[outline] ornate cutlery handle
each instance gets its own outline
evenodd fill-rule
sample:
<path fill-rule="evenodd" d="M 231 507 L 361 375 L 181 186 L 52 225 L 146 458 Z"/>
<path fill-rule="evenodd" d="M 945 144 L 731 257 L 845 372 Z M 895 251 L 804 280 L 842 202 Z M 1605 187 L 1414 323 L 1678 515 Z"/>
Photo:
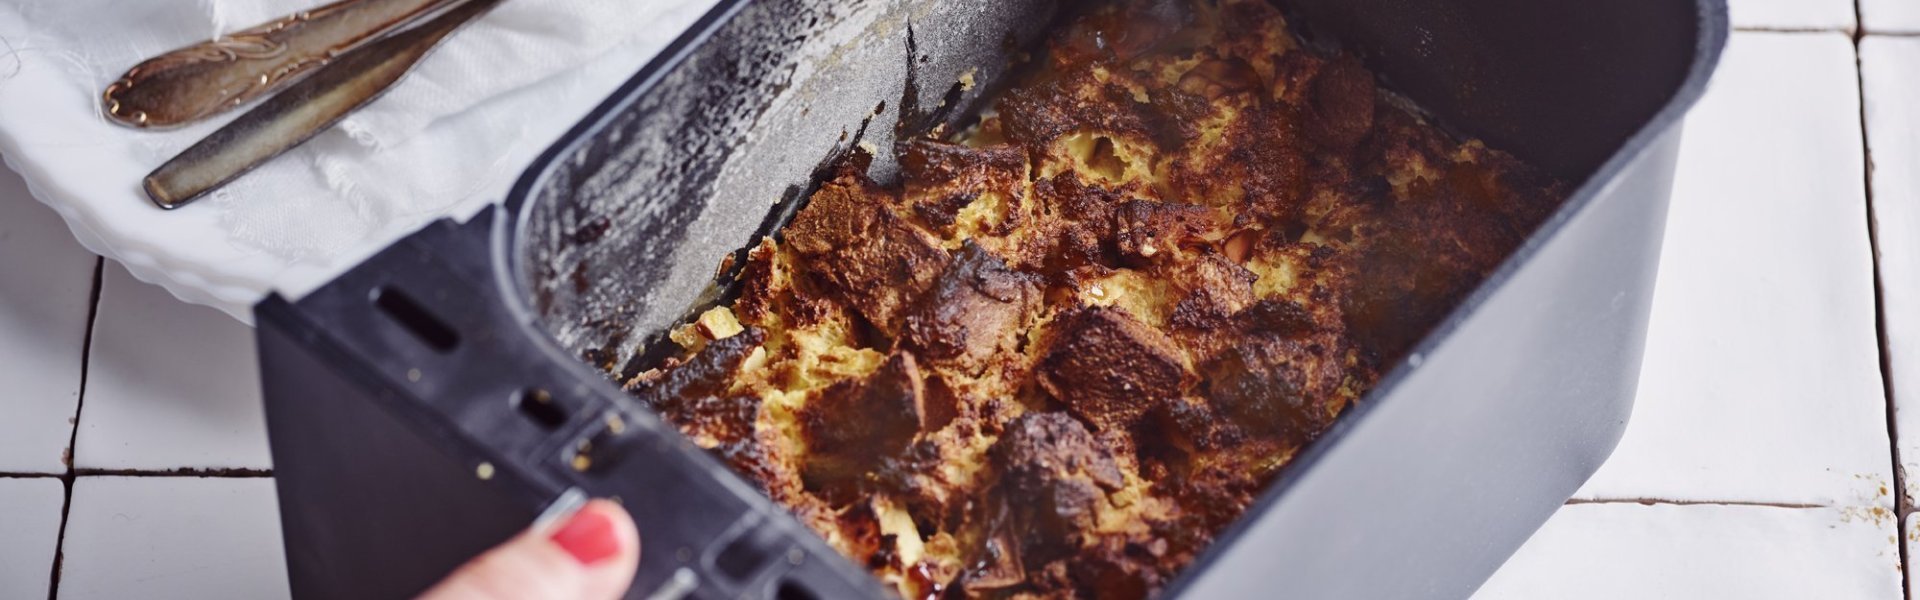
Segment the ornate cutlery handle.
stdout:
<path fill-rule="evenodd" d="M 212 40 L 181 48 L 142 62 L 104 90 L 102 110 L 111 121 L 137 128 L 165 128 L 187 124 L 222 112 L 277 89 L 359 45 L 455 0 L 341 0 Z"/>
<path fill-rule="evenodd" d="M 337 123 L 343 117 L 380 96 L 450 33 L 498 5 L 503 0 L 452 0 L 452 7 L 416 26 L 356 48 L 229 123 L 158 168 L 142 182 L 148 197 L 161 208 L 173 209 L 198 198 Z"/>

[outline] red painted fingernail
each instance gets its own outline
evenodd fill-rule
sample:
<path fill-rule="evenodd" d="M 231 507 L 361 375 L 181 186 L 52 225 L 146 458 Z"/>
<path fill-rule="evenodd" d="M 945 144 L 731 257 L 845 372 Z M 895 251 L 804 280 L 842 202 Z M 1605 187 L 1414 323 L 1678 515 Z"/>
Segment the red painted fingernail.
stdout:
<path fill-rule="evenodd" d="M 621 543 L 617 536 L 611 518 L 601 511 L 588 509 L 577 513 L 550 536 L 551 540 L 569 553 L 581 564 L 590 566 L 619 553 Z"/>

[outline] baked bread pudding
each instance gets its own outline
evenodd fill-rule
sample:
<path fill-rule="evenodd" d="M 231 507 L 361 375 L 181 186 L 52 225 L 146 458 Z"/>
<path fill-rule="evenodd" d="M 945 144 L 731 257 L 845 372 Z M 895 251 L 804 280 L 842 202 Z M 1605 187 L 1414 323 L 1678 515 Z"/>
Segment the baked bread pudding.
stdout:
<path fill-rule="evenodd" d="M 867 156 L 849 156 L 776 237 L 757 241 L 740 270 L 737 298 L 671 333 L 685 353 L 627 383 L 629 388 L 699 445 L 710 449 L 845 554 L 908 597 L 1140 597 L 1153 595 L 1250 504 L 1273 477 L 1517 246 L 1563 198 L 1563 185 L 1478 142 L 1454 140 L 1380 88 L 1357 59 L 1303 47 L 1274 8 L 1258 0 L 1185 3 L 1163 1 L 1105 6 L 1077 17 L 1052 36 L 1044 57 L 972 128 L 905 141 L 895 149 L 901 181 L 886 186 L 867 177 Z"/>

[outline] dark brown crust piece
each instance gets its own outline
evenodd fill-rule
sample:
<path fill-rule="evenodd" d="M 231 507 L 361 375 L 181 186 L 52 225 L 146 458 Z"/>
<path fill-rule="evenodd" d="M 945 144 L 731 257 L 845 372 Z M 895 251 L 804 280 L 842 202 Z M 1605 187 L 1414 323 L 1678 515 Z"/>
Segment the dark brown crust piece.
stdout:
<path fill-rule="evenodd" d="M 901 352 L 893 355 L 878 369 L 862 380 L 838 382 L 812 395 L 799 414 L 799 424 L 808 451 L 801 474 L 805 487 L 840 505 L 852 502 L 873 473 L 888 459 L 905 451 L 920 430 L 925 410 L 925 385 L 917 363 L 912 354 Z"/>
<path fill-rule="evenodd" d="M 1092 131 L 1110 135 L 1136 136 L 1146 140 L 1150 133 L 1151 110 L 1143 103 L 1134 101 L 1132 93 L 1119 83 L 1097 81 L 1090 70 L 1079 69 L 1064 74 L 1061 78 L 1031 86 L 1016 87 L 1008 91 L 999 104 L 1001 118 L 1008 140 L 1025 146 L 1032 155 L 1040 155 L 1059 138 L 1076 131 Z M 1093 94 L 1093 99 L 1081 97 L 1083 91 Z"/>
<path fill-rule="evenodd" d="M 1035 182 L 1034 191 L 1043 215 L 1035 235 L 1030 238 L 1027 246 L 1021 249 L 1023 262 L 1044 272 L 1055 274 L 1090 265 L 1117 266 L 1117 261 L 1106 241 L 1110 234 L 1112 210 L 1125 199 L 1120 192 L 1086 184 L 1074 173 L 1068 172 Z"/>
<path fill-rule="evenodd" d="M 1207 397 L 1222 417 L 1253 434 L 1276 438 L 1289 446 L 1297 446 L 1309 441 L 1331 422 L 1333 416 L 1329 403 L 1346 376 L 1341 353 L 1327 345 L 1338 340 L 1260 336 L 1233 347 L 1206 367 Z"/>
<path fill-rule="evenodd" d="M 1170 255 L 1178 248 L 1209 245 L 1203 238 L 1206 232 L 1214 227 L 1212 210 L 1199 206 L 1140 199 L 1133 199 L 1118 205 L 1113 214 L 1112 246 L 1128 266 L 1146 266 L 1157 258 Z"/>
<path fill-rule="evenodd" d="M 901 318 L 918 295 L 930 287 L 949 259 L 947 253 L 929 241 L 924 235 L 888 210 L 896 202 L 892 194 L 857 172 L 845 171 L 819 188 L 783 232 L 783 241 L 813 267 L 808 271 L 821 282 L 822 287 L 860 313 L 871 325 L 889 336 L 897 334 Z"/>
<path fill-rule="evenodd" d="M 1167 268 L 1164 276 L 1187 293 L 1174 307 L 1168 323 L 1177 334 L 1196 333 L 1234 336 L 1238 331 L 1218 331 L 1231 317 L 1256 301 L 1252 288 L 1257 279 L 1255 274 L 1211 248 L 1204 248 L 1197 251 L 1177 268 Z M 1196 340 L 1186 344 L 1190 349 L 1208 346 Z"/>
<path fill-rule="evenodd" d="M 1185 366 L 1179 349 L 1166 335 L 1143 324 L 1122 310 L 1103 307 L 1074 309 L 1059 316 L 1048 335 L 1050 343 L 1039 367 L 1039 382 L 1047 392 L 1064 403 L 1072 412 L 1103 430 L 1124 431 L 1154 404 L 1180 397 L 1192 378 Z"/>
<path fill-rule="evenodd" d="M 1022 201 L 1027 162 L 1025 154 L 1020 147 L 1005 145 L 978 148 L 931 140 L 917 139 L 899 145 L 899 160 L 904 177 L 904 196 L 914 216 L 933 231 L 950 235 L 960 212 L 987 191 L 996 192 L 1015 205 Z M 1009 211 L 1005 220 L 995 225 L 992 234 L 1005 235 L 1019 224 L 1020 211 Z"/>
<path fill-rule="evenodd" d="M 979 374 L 996 355 L 1013 352 L 1017 347 L 1025 325 L 1039 307 L 1041 288 L 1036 278 L 1011 270 L 1001 261 L 969 240 L 914 311 L 906 318 L 901 341 L 930 364 L 954 368 L 968 374 Z"/>
<path fill-rule="evenodd" d="M 833 296 L 820 291 L 820 286 L 806 277 L 783 281 L 776 277 L 776 263 L 782 260 L 782 250 L 770 237 L 751 250 L 741 272 L 739 284 L 741 292 L 731 309 L 741 323 L 758 324 L 778 323 L 782 327 L 804 327 L 828 323 L 851 323 L 857 318 L 852 309 Z"/>
<path fill-rule="evenodd" d="M 1341 152 L 1354 148 L 1372 129 L 1378 93 L 1374 86 L 1373 77 L 1357 59 L 1344 56 L 1326 64 L 1312 80 L 1307 99 L 1307 135 L 1325 149 Z"/>
<path fill-rule="evenodd" d="M 1030 570 L 1075 551 L 1107 502 L 1107 494 L 1124 486 L 1124 479 L 1110 451 L 1076 419 L 1062 412 L 1030 413 L 1014 420 L 988 453 L 992 465 L 1000 475 L 998 487 L 1014 521 L 1022 554 Z"/>
<path fill-rule="evenodd" d="M 735 335 L 709 343 L 698 353 L 686 360 L 674 363 L 656 372 L 643 375 L 627 385 L 629 391 L 668 415 L 678 415 L 679 406 L 686 401 L 722 393 L 729 385 L 742 362 L 766 340 L 766 331 L 750 327 Z"/>

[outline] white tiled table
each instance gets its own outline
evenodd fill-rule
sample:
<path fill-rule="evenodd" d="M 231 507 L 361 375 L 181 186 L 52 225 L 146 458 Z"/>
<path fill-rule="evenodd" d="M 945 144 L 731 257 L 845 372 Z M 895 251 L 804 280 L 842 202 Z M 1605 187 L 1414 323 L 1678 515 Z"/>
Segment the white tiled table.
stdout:
<path fill-rule="evenodd" d="M 1902 598 L 1903 548 L 1920 540 L 1920 528 L 1907 514 L 1920 482 L 1896 483 L 1896 466 L 1920 465 L 1920 235 L 1920 36 L 1920 5 L 1908 0 L 1733 0 L 1737 32 L 1711 90 L 1688 124 L 1633 424 L 1611 462 L 1477 595 L 1481 598 Z M 30 200 L 13 174 L 0 172 L 0 384 L 0 512 L 0 598 L 273 598 L 287 595 L 250 331 L 211 310 L 182 304 L 79 249 L 49 210 Z"/>

